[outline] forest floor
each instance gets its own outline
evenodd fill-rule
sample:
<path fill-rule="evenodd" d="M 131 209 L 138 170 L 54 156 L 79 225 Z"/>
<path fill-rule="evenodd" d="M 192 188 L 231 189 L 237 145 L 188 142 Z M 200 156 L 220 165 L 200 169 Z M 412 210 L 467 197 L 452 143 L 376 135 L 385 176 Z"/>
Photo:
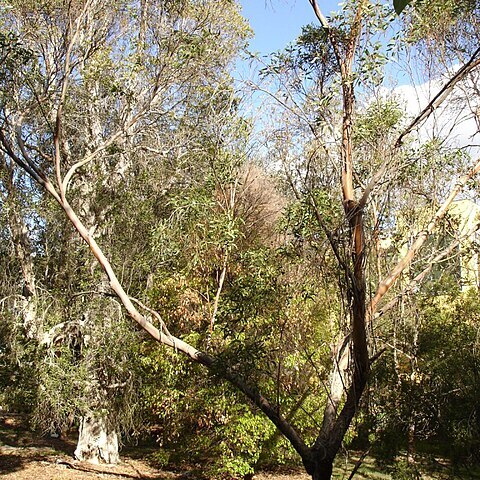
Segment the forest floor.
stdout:
<path fill-rule="evenodd" d="M 176 471 L 170 471 L 156 468 L 147 460 L 152 448 L 125 448 L 121 453 L 122 463 L 114 466 L 96 465 L 74 460 L 73 455 L 76 443 L 75 438 L 62 439 L 38 436 L 27 429 L 20 416 L 0 414 L 0 480 L 112 480 L 133 479 L 156 480 L 194 480 L 198 478 L 198 474 L 194 470 Z M 298 473 L 287 474 L 263 474 L 255 475 L 254 480 L 308 480 L 308 476 Z"/>
<path fill-rule="evenodd" d="M 74 460 L 75 438 L 62 439 L 43 437 L 34 434 L 25 427 L 21 418 L 16 415 L 0 415 L 0 480 L 112 480 L 133 479 L 156 480 L 195 480 L 200 477 L 196 469 L 172 471 L 155 468 L 148 459 L 153 450 L 146 448 L 127 448 L 122 451 L 122 463 L 115 466 L 95 465 Z M 447 465 L 439 464 L 441 468 L 430 469 L 429 473 L 420 475 L 423 480 L 469 480 L 480 479 L 480 475 L 471 471 L 453 475 Z M 396 480 L 394 476 L 377 471 L 373 459 L 366 459 L 361 468 L 354 478 L 358 480 L 370 479 L 375 480 Z M 296 472 L 286 473 L 261 473 L 254 475 L 253 480 L 310 480 L 306 474 Z M 335 472 L 335 479 L 348 479 L 356 459 L 354 455 L 350 460 L 340 459 Z"/>

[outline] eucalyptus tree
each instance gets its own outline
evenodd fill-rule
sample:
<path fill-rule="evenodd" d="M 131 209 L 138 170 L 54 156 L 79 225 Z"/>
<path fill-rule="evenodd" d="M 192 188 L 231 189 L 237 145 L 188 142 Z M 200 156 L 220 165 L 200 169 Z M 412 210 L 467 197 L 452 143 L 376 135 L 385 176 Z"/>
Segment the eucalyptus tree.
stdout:
<path fill-rule="evenodd" d="M 330 256 L 339 271 L 337 302 L 345 306 L 336 326 L 339 340 L 332 348 L 332 372 L 321 428 L 312 446 L 299 451 L 307 470 L 315 478 L 330 478 L 332 462 L 357 411 L 370 374 L 371 363 L 382 353 L 381 337 L 373 332 L 379 318 L 387 315 L 404 295 L 414 293 L 432 269 L 433 264 L 446 258 L 459 244 L 458 235 L 446 246 L 432 252 L 430 245 L 423 260 L 418 254 L 431 234 L 441 225 L 454 199 L 468 185 L 470 194 L 475 192 L 471 179 L 479 172 L 480 164 L 463 155 L 450 138 L 439 140 L 430 116 L 449 98 L 453 107 L 443 111 L 443 124 L 448 123 L 455 108 L 454 88 L 475 90 L 475 70 L 480 63 L 478 43 L 465 35 L 466 30 L 478 39 L 478 22 L 469 9 L 457 10 L 445 18 L 440 12 L 435 18 L 447 36 L 437 37 L 430 10 L 448 12 L 450 7 L 439 3 L 414 11 L 395 36 L 400 63 L 412 44 L 418 49 L 418 69 L 423 58 L 432 65 L 432 58 L 422 57 L 423 51 L 432 55 L 436 47 L 442 53 L 435 56 L 435 74 L 446 78 L 422 111 L 407 119 L 395 94 L 386 99 L 381 89 L 387 57 L 382 48 L 381 35 L 388 31 L 394 18 L 388 7 L 368 2 L 349 3 L 341 14 L 327 20 L 314 0 L 311 4 L 321 27 L 307 26 L 294 46 L 276 55 L 263 71 L 264 76 L 277 80 L 276 89 L 267 92 L 275 97 L 283 113 L 278 121 L 281 147 L 278 157 L 285 170 L 287 180 L 299 201 L 308 203 L 317 223 L 317 233 L 309 238 L 315 251 L 322 236 L 331 249 Z M 462 109 L 474 123 L 476 112 L 464 97 Z M 407 203 L 415 213 L 402 226 L 401 212 Z M 416 272 L 406 284 L 397 280 L 411 276 L 410 263 L 416 258 Z M 363 97 L 368 107 L 357 106 L 358 97 Z M 414 207 L 407 201 L 406 195 L 417 199 Z M 459 61 L 462 66 L 452 74 L 452 66 Z M 399 243 L 397 251 L 392 244 L 396 236 Z M 417 132 L 417 139 L 412 142 L 413 132 Z M 332 208 L 337 203 L 343 210 Z M 450 133 L 455 127 L 449 123 Z"/>
<path fill-rule="evenodd" d="M 18 87 L 3 106 L 0 139 L 4 155 L 30 175 L 58 204 L 91 251 L 108 279 L 109 285 L 130 316 L 150 337 L 184 355 L 232 384 L 272 421 L 301 457 L 308 473 L 315 479 L 331 479 L 333 462 L 357 411 L 370 374 L 371 364 L 380 352 L 373 349 L 373 338 L 367 331 L 397 302 L 397 296 L 387 296 L 444 216 L 455 197 L 480 169 L 479 162 L 457 179 L 452 189 L 440 196 L 429 220 L 400 258 L 388 258 L 388 267 L 371 276 L 368 268 L 371 252 L 367 247 L 389 220 L 380 216 L 374 221 L 369 209 L 374 196 L 389 195 L 390 187 L 401 180 L 398 174 L 410 163 L 404 159 L 413 155 L 405 141 L 479 64 L 479 49 L 467 49 L 470 58 L 449 79 L 423 111 L 395 131 L 399 118 L 385 119 L 389 135 L 378 136 L 377 126 L 372 127 L 377 150 L 363 155 L 369 141 L 356 143 L 356 92 L 363 81 L 382 69 L 382 55 L 371 55 L 368 46 L 380 50 L 382 44 L 373 42 L 375 32 L 388 29 L 389 14 L 367 0 L 348 3 L 341 14 L 327 21 L 314 0 L 310 2 L 321 26 L 306 31 L 298 63 L 281 62 L 274 73 L 293 73 L 293 86 L 306 93 L 296 66 L 305 67 L 313 85 L 303 109 L 297 110 L 289 91 L 283 91 L 289 111 L 305 121 L 314 139 L 305 150 L 305 165 L 295 170 L 302 179 L 289 175 L 288 182 L 318 224 L 309 237 L 316 244 L 323 235 L 331 249 L 326 261 L 337 266 L 338 289 L 334 300 L 340 299 L 338 339 L 332 348 L 332 360 L 323 366 L 332 368 L 329 393 L 319 397 L 314 409 L 324 408 L 322 421 L 315 435 L 307 441 L 281 409 L 278 390 L 276 400 L 269 400 L 247 374 L 250 357 L 242 369 L 237 349 L 218 356 L 199 350 L 199 344 L 189 343 L 172 334 L 167 326 L 168 309 L 160 314 L 132 296 L 114 253 L 100 246 L 104 240 L 95 233 L 107 216 L 102 208 L 97 219 L 92 200 L 92 191 L 85 183 L 102 178 L 104 190 L 132 186 L 132 177 L 121 177 L 135 166 L 136 153 L 178 161 L 199 158 L 190 152 L 202 151 L 189 129 L 181 130 L 189 120 L 191 96 L 203 91 L 215 98 L 209 86 L 219 85 L 223 66 L 231 57 L 245 33 L 233 2 L 143 2 L 133 5 L 121 2 L 103 3 L 90 0 L 66 4 L 53 1 L 40 5 L 10 2 L 5 24 L 34 53 L 31 66 L 23 64 L 15 71 Z M 331 174 L 316 170 L 326 178 L 329 191 L 311 181 L 310 173 L 321 156 L 324 151 L 333 167 Z M 227 243 L 219 252 L 222 259 L 217 292 L 221 292 L 232 244 Z M 165 150 L 149 144 L 153 138 L 165 143 L 178 132 L 184 133 L 179 144 Z M 318 335 L 306 335 L 316 349 Z M 409 284 L 413 289 L 421 279 L 414 277 Z M 228 218 L 234 203 L 225 203 Z M 210 326 L 213 332 L 217 318 L 212 314 Z M 291 376 L 298 365 L 289 365 Z M 194 169 L 189 163 L 186 178 Z M 254 331 L 246 329 L 243 338 Z"/>
<path fill-rule="evenodd" d="M 225 110 L 230 97 L 226 67 L 248 32 L 234 5 L 226 2 L 222 10 L 209 2 L 75 2 L 8 2 L 2 6 L 3 50 L 6 78 L 2 91 L 2 128 L 3 162 L 11 178 L 15 177 L 13 159 L 51 193 L 49 175 L 55 176 L 59 189 L 54 195 L 70 211 L 76 211 L 88 227 L 91 238 L 106 245 L 130 275 L 144 277 L 130 289 L 138 292 L 150 273 L 138 267 L 138 250 L 146 244 L 135 240 L 142 230 L 144 239 L 149 238 L 150 222 L 163 213 L 160 205 L 167 192 L 192 182 L 191 161 L 208 162 L 210 158 L 202 153 L 215 122 L 208 122 L 216 102 Z M 39 341 L 41 351 L 46 350 L 37 418 L 46 418 L 49 410 L 55 414 L 53 424 L 64 422 L 69 414 L 80 413 L 82 417 L 76 457 L 83 459 L 112 462 L 118 460 L 117 429 L 123 420 L 116 397 L 124 397 L 124 406 L 133 398 L 124 393 L 132 389 L 132 364 L 120 350 L 107 361 L 104 353 L 123 344 L 115 327 L 122 324 L 115 301 L 98 297 L 109 293 L 103 287 L 102 275 L 91 261 L 83 262 L 84 253 L 72 237 L 68 225 L 62 225 L 53 213 L 45 219 L 44 254 L 38 262 L 45 262 L 47 275 L 45 280 L 58 306 L 58 317 L 51 314 Z M 31 256 L 23 253 L 20 257 L 26 285 L 34 289 Z M 20 226 L 12 231 L 12 240 L 20 254 L 27 248 L 28 235 L 20 237 Z M 133 241 L 137 249 L 124 256 L 125 243 Z M 65 389 L 66 384 L 83 385 L 80 393 Z M 10 180 L 6 192 L 13 196 L 15 187 Z M 110 338 L 114 343 L 101 346 L 102 338 Z M 54 402 L 55 389 L 64 402 Z M 46 368 L 56 362 L 60 364 L 54 370 Z M 135 209 L 136 216 L 129 214 L 127 208 Z M 200 167 L 192 174 L 201 175 Z"/>

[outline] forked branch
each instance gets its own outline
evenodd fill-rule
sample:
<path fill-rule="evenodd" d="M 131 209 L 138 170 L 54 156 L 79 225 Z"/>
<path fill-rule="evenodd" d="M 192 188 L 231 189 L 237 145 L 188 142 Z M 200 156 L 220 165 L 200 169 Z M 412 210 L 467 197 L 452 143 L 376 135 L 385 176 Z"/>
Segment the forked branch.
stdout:
<path fill-rule="evenodd" d="M 430 222 L 424 230 L 418 233 L 414 242 L 403 258 L 397 264 L 391 271 L 379 284 L 375 294 L 368 307 L 368 313 L 369 319 L 372 319 L 377 310 L 380 301 L 395 283 L 398 278 L 411 262 L 414 256 L 423 245 L 427 239 L 447 212 L 452 203 L 465 186 L 468 181 L 480 171 L 480 158 L 468 173 L 461 177 L 452 189 L 449 195 L 438 209 Z"/>

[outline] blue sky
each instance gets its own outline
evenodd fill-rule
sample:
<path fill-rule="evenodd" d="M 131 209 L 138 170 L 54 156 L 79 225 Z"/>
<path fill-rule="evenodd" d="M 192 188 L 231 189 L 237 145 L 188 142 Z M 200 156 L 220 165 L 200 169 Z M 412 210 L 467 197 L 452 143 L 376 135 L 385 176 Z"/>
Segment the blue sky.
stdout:
<path fill-rule="evenodd" d="M 295 40 L 301 32 L 302 26 L 313 23 L 318 25 L 318 21 L 308 0 L 239 0 L 242 10 L 242 14 L 248 21 L 254 33 L 254 37 L 250 41 L 249 50 L 254 53 L 258 53 L 262 56 L 266 56 L 276 51 L 284 49 L 287 45 Z M 387 68 L 388 79 L 393 79 L 395 84 L 406 84 L 411 83 L 411 79 L 392 62 Z M 321 10 L 327 17 L 332 12 L 342 10 L 339 6 L 340 0 L 317 0 Z M 247 63 L 240 60 L 236 65 L 236 75 L 242 78 L 248 78 L 252 76 Z"/>
<path fill-rule="evenodd" d="M 317 23 L 316 17 L 308 0 L 240 0 L 243 15 L 249 22 L 256 36 L 251 40 L 250 47 L 251 51 L 263 54 L 267 54 L 283 48 L 289 43 L 296 39 L 301 31 L 301 27 L 312 22 Z M 329 15 L 330 11 L 338 10 L 338 2 L 334 0 L 330 0 L 324 1 L 320 0 L 319 5 L 325 15 Z"/>

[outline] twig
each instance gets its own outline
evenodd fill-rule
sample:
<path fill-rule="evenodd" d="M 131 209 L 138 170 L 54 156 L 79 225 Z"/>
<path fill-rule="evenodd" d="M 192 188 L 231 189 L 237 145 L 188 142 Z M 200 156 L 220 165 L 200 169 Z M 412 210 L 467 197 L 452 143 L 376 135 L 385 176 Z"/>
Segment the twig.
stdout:
<path fill-rule="evenodd" d="M 348 479 L 348 480 L 352 480 L 366 457 L 369 453 L 371 448 L 371 445 L 366 451 L 362 453 L 362 454 L 358 460 L 355 464 L 353 469 Z"/>
<path fill-rule="evenodd" d="M 134 297 L 129 297 L 132 302 L 137 304 L 139 306 L 146 311 L 150 313 L 159 321 L 161 328 L 162 331 L 166 333 L 166 335 L 172 339 L 173 338 L 169 331 L 168 330 L 165 323 L 158 312 L 150 308 L 137 299 L 133 298 Z"/>

